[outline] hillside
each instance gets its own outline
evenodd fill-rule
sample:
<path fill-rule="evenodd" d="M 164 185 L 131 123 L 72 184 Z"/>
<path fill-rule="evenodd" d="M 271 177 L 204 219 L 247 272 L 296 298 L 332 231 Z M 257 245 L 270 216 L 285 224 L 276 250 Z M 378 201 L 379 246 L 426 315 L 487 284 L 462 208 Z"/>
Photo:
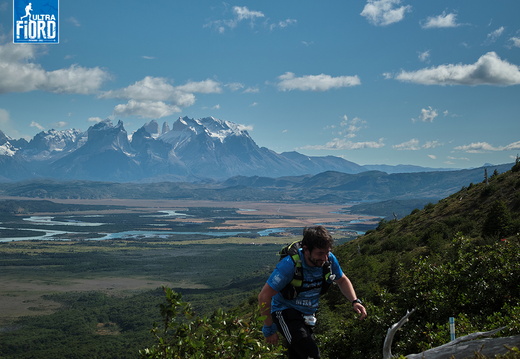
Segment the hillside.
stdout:
<path fill-rule="evenodd" d="M 450 341 L 448 319 L 454 316 L 456 336 L 461 337 L 471 333 L 500 328 L 500 334 L 516 347 L 520 347 L 520 284 L 520 244 L 518 234 L 520 228 L 520 161 L 512 169 L 501 175 L 497 173 L 483 183 L 470 185 L 436 204 L 430 204 L 400 220 L 382 221 L 376 230 L 334 249 L 345 271 L 354 284 L 358 295 L 363 299 L 369 315 L 361 323 L 338 289 L 333 287 L 322 300 L 315 330 L 323 359 L 380 359 L 386 330 L 413 308 L 413 313 L 394 339 L 393 354 L 398 356 L 422 352 Z M 211 334 L 224 338 L 233 337 L 234 346 L 224 349 L 220 346 L 223 353 L 231 353 L 250 345 L 260 353 L 257 357 L 274 358 L 276 354 L 262 347 L 262 339 L 258 332 L 251 331 L 237 343 L 234 328 L 226 323 L 240 323 L 257 311 L 255 298 L 251 298 L 245 305 L 241 306 L 229 317 L 214 316 L 202 322 L 211 321 Z M 199 344 L 205 332 L 193 328 L 188 334 L 185 326 L 172 324 L 167 330 L 177 332 L 184 340 L 170 340 L 167 331 L 154 347 L 146 349 L 144 358 L 159 358 L 165 350 L 176 349 L 167 358 L 176 358 L 176 354 L 188 353 L 196 345 L 201 348 L 196 353 L 206 353 L 207 346 Z M 512 350 L 507 346 L 497 346 L 497 349 L 480 348 L 473 358 L 519 358 L 518 348 Z M 170 293 L 167 297 L 167 307 L 176 314 L 179 310 L 179 300 Z M 253 327 L 260 325 L 253 315 Z M 249 329 L 239 329 L 243 333 Z"/>
<path fill-rule="evenodd" d="M 369 318 L 361 324 L 340 311 L 345 310 L 344 301 L 337 290 L 326 297 L 328 305 L 322 312 L 321 338 L 326 344 L 328 357 L 342 358 L 341 349 L 349 345 L 354 352 L 352 358 L 379 357 L 386 330 L 412 308 L 417 309 L 394 341 L 394 351 L 403 354 L 416 353 L 449 342 L 448 317 L 455 316 L 457 336 L 504 326 L 501 337 L 520 333 L 520 283 L 520 241 L 520 162 L 509 171 L 491 175 L 487 183 L 469 184 L 456 193 L 434 204 L 429 204 L 398 220 L 382 220 L 376 229 L 334 250 L 347 274 L 354 283 L 359 296 L 367 303 Z M 333 338 L 331 332 L 341 330 L 343 339 Z M 369 346 L 365 341 L 366 337 L 374 338 Z"/>

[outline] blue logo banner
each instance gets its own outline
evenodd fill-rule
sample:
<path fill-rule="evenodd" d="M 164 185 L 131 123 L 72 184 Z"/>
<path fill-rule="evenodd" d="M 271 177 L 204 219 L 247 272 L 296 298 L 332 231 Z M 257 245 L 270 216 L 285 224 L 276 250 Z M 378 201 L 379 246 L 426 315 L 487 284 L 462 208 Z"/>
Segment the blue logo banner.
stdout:
<path fill-rule="evenodd" d="M 59 43 L 59 0 L 13 0 L 13 43 Z"/>

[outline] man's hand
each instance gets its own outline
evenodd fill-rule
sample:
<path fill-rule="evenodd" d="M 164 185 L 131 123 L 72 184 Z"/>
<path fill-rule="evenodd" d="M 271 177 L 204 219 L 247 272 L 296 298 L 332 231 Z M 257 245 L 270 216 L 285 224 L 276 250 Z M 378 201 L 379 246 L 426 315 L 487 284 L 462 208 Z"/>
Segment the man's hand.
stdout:
<path fill-rule="evenodd" d="M 358 303 L 354 303 L 353 308 L 356 313 L 360 314 L 359 320 L 362 320 L 366 318 L 367 317 L 367 313 L 365 308 L 362 304 Z"/>

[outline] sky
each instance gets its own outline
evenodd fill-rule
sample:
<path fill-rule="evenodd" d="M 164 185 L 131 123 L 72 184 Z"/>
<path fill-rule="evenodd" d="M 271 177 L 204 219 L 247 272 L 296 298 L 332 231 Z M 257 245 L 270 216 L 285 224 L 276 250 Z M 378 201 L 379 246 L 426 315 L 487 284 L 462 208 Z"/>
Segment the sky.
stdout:
<path fill-rule="evenodd" d="M 242 125 L 258 145 L 278 152 L 295 151 L 312 156 L 338 156 L 359 164 L 406 164 L 438 168 L 468 168 L 514 162 L 520 150 L 520 0 L 319 0 L 220 1 L 216 0 L 60 0 L 58 21 L 59 44 L 13 44 L 13 1 L 0 0 L 0 130 L 10 137 L 31 139 L 38 131 L 73 129 L 85 130 L 102 120 L 122 121 L 129 135 L 151 120 L 172 125 L 179 117 L 202 118 L 210 116 Z"/>

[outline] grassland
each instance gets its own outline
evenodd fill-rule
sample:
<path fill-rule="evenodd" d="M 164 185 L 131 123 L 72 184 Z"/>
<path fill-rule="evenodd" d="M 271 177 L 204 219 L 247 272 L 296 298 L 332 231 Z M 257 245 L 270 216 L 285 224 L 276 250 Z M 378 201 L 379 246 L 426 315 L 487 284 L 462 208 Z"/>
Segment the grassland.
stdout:
<path fill-rule="evenodd" d="M 48 296 L 61 293 L 97 291 L 119 298 L 166 285 L 184 293 L 187 300 L 191 299 L 201 308 L 208 308 L 207 297 L 212 297 L 211 307 L 230 306 L 244 299 L 250 292 L 258 289 L 277 260 L 276 254 L 282 244 L 290 242 L 299 236 L 303 227 L 318 223 L 324 223 L 335 232 L 339 243 L 351 239 L 351 233 L 345 231 L 345 223 L 352 220 L 366 219 L 375 224 L 376 219 L 347 214 L 340 205 L 300 205 L 277 203 L 141 200 L 60 200 L 52 210 L 19 214 L 7 213 L 0 214 L 0 225 L 4 230 L 0 237 L 16 238 L 17 230 L 20 236 L 54 230 L 63 232 L 52 236 L 47 240 L 14 241 L 0 242 L 0 327 L 8 325 L 23 316 L 46 315 L 60 309 L 60 304 Z M 136 235 L 126 238 L 115 238 L 107 240 L 88 240 L 110 233 L 125 233 L 129 231 L 152 231 L 166 233 L 159 236 Z M 51 225 L 28 221 L 29 216 L 52 216 Z M 245 235 L 217 236 L 200 234 L 221 231 L 244 231 Z M 259 236 L 256 231 L 284 227 L 282 232 L 269 236 Z M 102 222 L 100 226 L 79 226 L 86 222 Z M 16 210 L 23 212 L 23 200 Z M 173 212 L 183 214 L 170 216 L 164 214 Z"/>

